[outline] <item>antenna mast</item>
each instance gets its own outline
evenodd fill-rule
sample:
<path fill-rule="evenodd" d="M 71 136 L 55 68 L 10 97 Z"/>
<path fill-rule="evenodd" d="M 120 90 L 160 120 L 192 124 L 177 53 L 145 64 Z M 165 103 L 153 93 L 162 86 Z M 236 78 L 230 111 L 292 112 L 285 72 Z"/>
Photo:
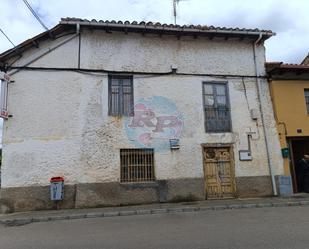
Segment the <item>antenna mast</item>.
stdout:
<path fill-rule="evenodd" d="M 173 5 L 173 9 L 174 23 L 176 26 L 177 22 L 177 5 L 180 3 L 178 2 L 185 1 L 189 1 L 187 0 L 172 0 Z"/>
<path fill-rule="evenodd" d="M 181 1 L 183 0 L 172 0 L 173 2 L 173 10 L 174 22 L 175 26 L 177 22 L 177 4 Z"/>
<path fill-rule="evenodd" d="M 176 5 L 176 1 L 178 0 L 172 0 L 173 4 L 173 9 L 174 23 L 176 26 L 176 18 L 177 14 Z"/>

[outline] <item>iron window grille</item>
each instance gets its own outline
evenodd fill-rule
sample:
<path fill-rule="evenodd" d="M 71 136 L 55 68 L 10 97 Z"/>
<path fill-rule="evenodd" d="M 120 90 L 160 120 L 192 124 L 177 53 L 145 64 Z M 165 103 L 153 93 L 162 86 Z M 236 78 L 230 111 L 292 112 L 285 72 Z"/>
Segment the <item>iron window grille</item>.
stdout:
<path fill-rule="evenodd" d="M 307 112 L 309 115 L 309 89 L 305 89 L 304 91 L 305 95 L 305 99 L 306 103 Z"/>
<path fill-rule="evenodd" d="M 230 109 L 227 84 L 226 83 L 208 82 L 203 82 L 203 99 L 205 119 L 205 128 L 206 132 L 212 133 L 227 132 L 231 132 L 231 120 Z"/>
<path fill-rule="evenodd" d="M 154 173 L 154 149 L 146 148 L 148 149 L 121 149 L 120 152 L 121 171 L 120 176 L 120 182 L 140 182 L 153 181 L 155 180 Z"/>
<path fill-rule="evenodd" d="M 134 115 L 134 111 L 133 82 L 133 77 L 131 76 L 118 76 L 110 75 L 109 78 L 109 115 L 112 116 L 132 116 Z"/>

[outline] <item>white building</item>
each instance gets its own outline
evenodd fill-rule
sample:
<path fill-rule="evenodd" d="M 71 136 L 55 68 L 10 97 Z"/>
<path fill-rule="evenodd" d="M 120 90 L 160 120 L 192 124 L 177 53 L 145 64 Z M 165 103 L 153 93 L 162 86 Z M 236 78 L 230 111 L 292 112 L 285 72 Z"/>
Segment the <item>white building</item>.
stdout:
<path fill-rule="evenodd" d="M 180 26 L 144 23 L 90 21 L 72 18 L 66 18 L 50 31 L 41 34 L 0 55 L 0 68 L 9 75 L 12 82 L 8 84 L 8 115 L 4 105 L 3 117 L 10 116 L 4 121 L 1 201 L 13 211 L 54 208 L 49 193 L 49 178 L 61 175 L 65 180 L 65 194 L 60 206 L 64 208 L 100 206 L 232 197 L 265 196 L 276 194 L 275 178 L 283 173 L 283 164 L 264 67 L 265 57 L 264 41 L 273 35 L 272 31 L 221 28 L 202 26 Z"/>

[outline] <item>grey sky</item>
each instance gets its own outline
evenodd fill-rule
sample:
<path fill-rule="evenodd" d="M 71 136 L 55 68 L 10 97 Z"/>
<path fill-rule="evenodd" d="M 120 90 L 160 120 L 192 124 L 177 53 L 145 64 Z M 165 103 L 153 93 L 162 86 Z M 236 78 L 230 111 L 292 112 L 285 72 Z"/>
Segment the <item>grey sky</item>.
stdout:
<path fill-rule="evenodd" d="M 268 61 L 283 61 L 289 63 L 300 63 L 309 51 L 309 0 L 261 0 L 257 1 L 249 0 L 183 0 L 179 5 L 178 11 L 179 15 L 178 24 L 198 24 L 231 27 L 236 27 L 270 29 L 276 32 L 277 36 L 270 39 L 266 42 L 266 55 Z M 61 17 L 77 17 L 89 19 L 143 21 L 149 21 L 171 23 L 173 22 L 172 11 L 172 0 L 60 0 L 27 0 L 41 17 L 45 24 L 50 28 L 57 24 Z M 44 30 L 31 14 L 24 4 L 22 0 L 0 0 L 0 28 L 4 30 L 13 42 L 17 44 L 36 35 Z M 12 47 L 11 44 L 0 33 L 0 53 Z"/>

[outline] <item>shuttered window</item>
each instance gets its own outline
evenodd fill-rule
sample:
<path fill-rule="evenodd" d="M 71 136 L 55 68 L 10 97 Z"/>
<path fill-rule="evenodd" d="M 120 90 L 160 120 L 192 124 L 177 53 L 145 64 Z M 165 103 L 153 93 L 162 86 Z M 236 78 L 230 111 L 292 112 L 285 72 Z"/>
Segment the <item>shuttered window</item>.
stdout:
<path fill-rule="evenodd" d="M 305 100 L 306 102 L 307 112 L 309 115 L 309 89 L 305 89 Z"/>
<path fill-rule="evenodd" d="M 223 83 L 203 82 L 203 96 L 205 119 L 205 128 L 206 132 L 214 133 L 223 132 L 231 132 L 231 123 L 229 102 L 227 84 Z"/>
<path fill-rule="evenodd" d="M 133 98 L 133 77 L 131 76 L 109 76 L 109 115 L 114 116 L 132 116 L 134 111 L 133 108 L 134 103 Z"/>
<path fill-rule="evenodd" d="M 155 180 L 154 175 L 154 149 L 120 149 L 121 175 L 121 182 L 138 182 L 153 181 Z"/>

